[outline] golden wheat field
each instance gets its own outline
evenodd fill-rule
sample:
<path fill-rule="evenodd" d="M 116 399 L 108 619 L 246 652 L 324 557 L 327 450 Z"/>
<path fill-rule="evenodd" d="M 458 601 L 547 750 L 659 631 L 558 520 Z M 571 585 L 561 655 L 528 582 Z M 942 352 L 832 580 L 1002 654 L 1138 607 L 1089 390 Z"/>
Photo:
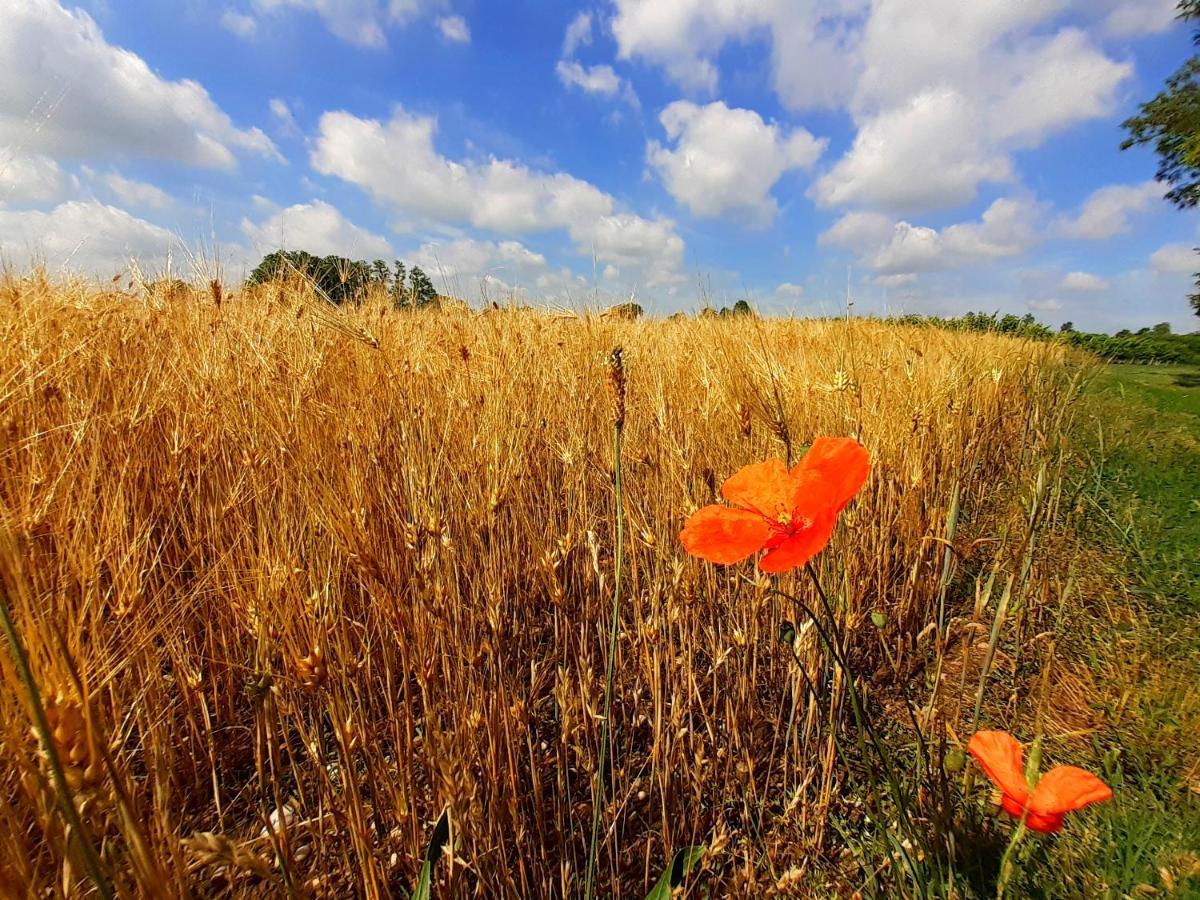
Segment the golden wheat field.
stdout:
<path fill-rule="evenodd" d="M 434 896 L 576 897 L 587 866 L 616 564 L 616 522 L 624 523 L 623 565 L 611 715 L 613 764 L 601 817 L 596 889 L 603 896 L 644 897 L 677 848 L 703 844 L 699 896 L 848 896 L 858 877 L 838 829 L 863 820 L 866 801 L 841 764 L 854 753 L 845 679 L 792 604 L 751 564 L 721 568 L 686 556 L 677 538 L 685 520 L 746 462 L 796 455 L 818 435 L 854 436 L 871 452 L 872 474 L 815 564 L 846 637 L 860 691 L 897 755 L 909 752 L 909 714 L 947 751 L 971 733 L 977 699 L 1011 710 L 1030 704 L 1011 677 L 1061 602 L 1063 569 L 1043 551 L 1056 504 L 1076 365 L 1059 345 L 854 320 L 617 320 L 525 310 L 392 312 L 382 300 L 336 310 L 297 287 L 169 296 L 10 276 L 0 286 L 0 576 L 69 788 L 112 895 L 390 897 L 413 891 L 435 820 L 448 809 L 452 837 L 434 875 Z M 93 896 L 79 834 L 65 832 L 53 776 L 32 728 L 29 699 L 6 653 L 0 723 L 0 892 L 6 896 Z M 622 507 L 615 492 L 611 351 L 623 347 Z M 777 587 L 813 605 L 813 584 L 793 573 Z M 989 637 L 1002 592 L 1007 655 Z M 930 798 L 917 797 L 911 815 L 935 817 Z M 790 648 L 778 638 L 786 622 L 800 632 Z"/>

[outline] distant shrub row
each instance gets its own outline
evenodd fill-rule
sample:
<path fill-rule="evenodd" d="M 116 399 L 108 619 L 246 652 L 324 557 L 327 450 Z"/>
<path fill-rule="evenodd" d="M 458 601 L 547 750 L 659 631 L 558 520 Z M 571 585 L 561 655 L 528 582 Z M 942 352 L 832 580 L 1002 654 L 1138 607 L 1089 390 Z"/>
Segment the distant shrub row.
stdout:
<path fill-rule="evenodd" d="M 909 315 L 890 319 L 903 324 L 944 328 L 948 330 L 999 333 L 1037 340 L 1059 340 L 1117 362 L 1152 364 L 1177 364 L 1200 365 L 1200 332 L 1185 334 L 1173 334 L 1168 322 L 1134 331 L 1122 330 L 1113 335 L 1078 331 L 1071 322 L 1066 322 L 1056 331 L 1038 321 L 1030 314 L 1021 317 L 1011 314 L 969 312 L 960 317 Z"/>
<path fill-rule="evenodd" d="M 1077 331 L 1069 321 L 1055 331 L 1030 315 L 969 312 L 960 317 L 925 316 L 913 314 L 888 319 L 901 324 L 942 328 L 950 330 L 1008 334 L 1029 339 L 1063 341 L 1116 362 L 1200 365 L 1200 332 L 1173 335 L 1167 322 L 1133 332 L 1124 329 L 1113 335 Z M 247 279 L 251 285 L 298 277 L 313 283 L 334 303 L 359 300 L 372 288 L 386 290 L 397 308 L 427 306 L 440 300 L 430 278 L 417 265 L 409 269 L 398 259 L 391 266 L 381 259 L 370 263 L 336 256 L 319 257 L 303 251 L 275 251 L 264 258 Z M 706 306 L 699 314 L 701 318 L 752 315 L 751 307 L 744 299 L 732 306 L 716 310 Z M 639 318 L 643 312 L 641 305 L 631 302 L 612 307 L 606 315 L 618 318 Z"/>

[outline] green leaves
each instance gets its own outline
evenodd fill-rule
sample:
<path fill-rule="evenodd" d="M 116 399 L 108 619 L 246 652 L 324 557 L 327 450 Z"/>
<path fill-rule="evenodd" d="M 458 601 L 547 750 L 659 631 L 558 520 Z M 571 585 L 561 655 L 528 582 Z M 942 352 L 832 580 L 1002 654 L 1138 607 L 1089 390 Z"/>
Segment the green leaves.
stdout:
<path fill-rule="evenodd" d="M 704 855 L 706 849 L 702 846 L 689 846 L 681 849 L 675 853 L 670 866 L 663 874 L 647 896 L 646 900 L 669 900 L 674 889 L 681 887 L 687 876 Z"/>
<path fill-rule="evenodd" d="M 425 859 L 419 874 L 417 884 L 409 900 L 431 900 L 433 869 L 442 854 L 444 845 L 450 840 L 450 824 L 449 807 L 443 811 L 435 826 L 425 855 Z"/>

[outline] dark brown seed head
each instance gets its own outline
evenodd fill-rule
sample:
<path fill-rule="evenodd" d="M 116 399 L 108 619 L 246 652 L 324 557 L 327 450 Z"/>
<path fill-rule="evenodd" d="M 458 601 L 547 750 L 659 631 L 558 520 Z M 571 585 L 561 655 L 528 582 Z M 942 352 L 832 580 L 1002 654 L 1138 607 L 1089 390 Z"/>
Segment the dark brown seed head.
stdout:
<path fill-rule="evenodd" d="M 612 397 L 613 409 L 613 423 L 616 428 L 622 429 L 625 423 L 626 407 L 626 374 L 623 359 L 623 347 L 615 347 L 609 355 L 607 362 L 609 373 L 609 386 Z"/>

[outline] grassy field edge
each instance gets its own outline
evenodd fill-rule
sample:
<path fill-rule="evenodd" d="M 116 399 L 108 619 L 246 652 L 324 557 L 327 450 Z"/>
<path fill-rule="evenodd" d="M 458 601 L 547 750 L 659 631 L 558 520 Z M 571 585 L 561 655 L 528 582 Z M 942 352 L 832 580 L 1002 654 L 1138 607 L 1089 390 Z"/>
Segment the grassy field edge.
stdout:
<path fill-rule="evenodd" d="M 1200 370 L 1190 367 L 1110 366 L 1100 372 L 1085 391 L 1072 435 L 1077 451 L 1082 525 L 1078 537 L 1100 564 L 1066 633 L 1101 725 L 1089 736 L 1106 779 L 1115 788 L 1114 802 L 1096 810 L 1093 828 L 1077 830 L 1029 860 L 1022 889 L 1030 896 L 1059 897 L 1200 896 L 1200 700 L 1195 692 L 1200 667 Z"/>

